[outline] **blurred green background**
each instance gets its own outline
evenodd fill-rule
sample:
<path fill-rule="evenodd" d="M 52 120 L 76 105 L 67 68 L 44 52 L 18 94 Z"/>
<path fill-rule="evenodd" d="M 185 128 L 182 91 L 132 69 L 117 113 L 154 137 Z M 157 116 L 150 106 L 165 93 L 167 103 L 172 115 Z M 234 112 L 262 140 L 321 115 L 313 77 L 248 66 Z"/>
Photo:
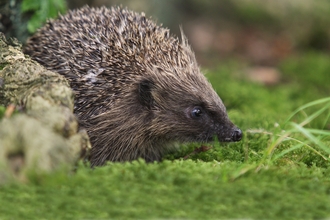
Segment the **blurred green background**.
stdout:
<path fill-rule="evenodd" d="M 197 55 L 198 60 L 202 66 L 215 66 L 224 59 L 234 58 L 258 65 L 274 65 L 288 56 L 306 50 L 315 50 L 329 53 L 330 45 L 330 0 L 293 0 L 289 1 L 283 0 L 224 0 L 220 1 L 212 0 L 169 0 L 165 1 L 159 0 L 59 0 L 0 0 L 0 31 L 4 32 L 9 36 L 14 36 L 24 42 L 27 36 L 37 29 L 49 17 L 57 17 L 58 11 L 63 14 L 67 8 L 71 9 L 81 7 L 86 4 L 93 6 L 107 6 L 120 5 L 139 12 L 144 12 L 164 26 L 169 28 L 176 35 L 180 34 L 179 27 L 182 27 Z"/>

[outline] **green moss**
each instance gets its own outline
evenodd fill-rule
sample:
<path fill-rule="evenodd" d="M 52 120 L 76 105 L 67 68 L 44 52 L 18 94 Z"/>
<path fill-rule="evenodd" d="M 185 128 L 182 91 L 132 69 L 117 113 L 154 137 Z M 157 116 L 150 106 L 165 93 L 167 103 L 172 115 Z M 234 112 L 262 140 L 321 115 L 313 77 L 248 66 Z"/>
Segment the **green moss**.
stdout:
<path fill-rule="evenodd" d="M 0 70 L 1 70 L 8 64 L 6 63 L 1 63 L 0 66 Z"/>
<path fill-rule="evenodd" d="M 33 33 L 48 19 L 57 17 L 59 13 L 63 13 L 66 11 L 67 5 L 66 7 L 66 2 L 63 0 L 46 0 L 42 1 L 36 0 L 23 0 L 21 6 L 21 7 L 22 12 L 30 12 L 32 15 L 30 19 L 27 24 L 28 32 Z"/>
<path fill-rule="evenodd" d="M 5 107 L 0 105 L 0 119 L 2 119 L 4 115 L 6 108 Z"/>
<path fill-rule="evenodd" d="M 19 219 L 33 218 L 60 219 L 104 218 L 135 218 L 143 219 L 158 218 L 180 218 L 199 219 L 230 218 L 297 219 L 324 218 L 329 217 L 330 210 L 329 195 L 329 176 L 321 169 L 315 167 L 307 169 L 305 166 L 264 169 L 257 173 L 252 172 L 239 179 L 231 181 L 231 173 L 235 172 L 242 164 L 231 162 L 218 163 L 212 162 L 208 163 L 188 161 L 165 161 L 159 164 L 147 164 L 139 162 L 120 164 L 111 163 L 106 166 L 93 170 L 80 166 L 77 173 L 72 176 L 64 176 L 60 173 L 34 180 L 30 185 L 9 185 L 1 187 L 0 196 L 4 204 L 0 206 L 1 216 Z"/>

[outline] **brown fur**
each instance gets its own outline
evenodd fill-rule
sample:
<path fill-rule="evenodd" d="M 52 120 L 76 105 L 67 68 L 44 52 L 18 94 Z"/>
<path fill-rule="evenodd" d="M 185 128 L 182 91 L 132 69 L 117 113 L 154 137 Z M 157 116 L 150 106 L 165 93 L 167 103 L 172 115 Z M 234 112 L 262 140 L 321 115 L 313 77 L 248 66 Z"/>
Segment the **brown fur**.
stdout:
<path fill-rule="evenodd" d="M 160 160 L 163 154 L 171 147 L 173 142 L 210 141 L 216 134 L 221 141 L 239 141 L 242 134 L 229 120 L 223 103 L 199 69 L 194 55 L 183 34 L 181 41 L 170 34 L 168 29 L 158 26 L 142 14 L 119 8 L 95 8 L 85 7 L 79 10 L 74 10 L 56 20 L 48 22 L 46 26 L 40 29 L 27 43 L 25 50 L 33 58 L 49 69 L 64 75 L 69 81 L 76 94 L 75 107 L 75 112 L 80 121 L 80 125 L 87 129 L 93 146 L 91 160 L 92 165 L 103 165 L 107 160 L 114 161 L 124 161 L 136 159 L 140 157 L 148 161 Z M 198 117 L 191 112 L 197 107 L 202 110 L 202 114 Z"/>

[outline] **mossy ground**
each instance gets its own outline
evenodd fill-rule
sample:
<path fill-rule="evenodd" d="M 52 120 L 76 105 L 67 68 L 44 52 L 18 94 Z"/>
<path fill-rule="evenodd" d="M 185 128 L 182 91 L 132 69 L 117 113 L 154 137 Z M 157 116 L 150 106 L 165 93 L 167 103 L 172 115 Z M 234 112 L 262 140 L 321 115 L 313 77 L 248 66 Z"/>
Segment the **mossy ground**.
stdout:
<path fill-rule="evenodd" d="M 70 174 L 61 171 L 46 175 L 30 175 L 28 184 L 12 183 L 0 187 L 0 219 L 62 219 L 153 218 L 223 219 L 234 218 L 283 219 L 295 219 L 330 218 L 330 169 L 329 162 L 309 149 L 301 147 L 286 154 L 278 159 L 272 157 L 265 159 L 265 151 L 274 136 L 287 128 L 286 121 L 293 111 L 303 104 L 329 96 L 330 73 L 330 56 L 316 53 L 309 53 L 297 57 L 291 57 L 280 63 L 278 67 L 282 73 L 282 82 L 271 87 L 249 82 L 238 74 L 244 67 L 237 62 L 223 62 L 217 70 L 208 71 L 207 76 L 225 103 L 230 117 L 245 133 L 243 140 L 238 143 L 221 144 L 217 143 L 205 144 L 213 148 L 202 153 L 190 154 L 202 144 L 191 144 L 182 146 L 178 152 L 168 155 L 164 161 L 159 163 L 147 164 L 142 161 L 137 161 L 130 163 L 110 163 L 106 166 L 92 169 L 85 165 L 79 164 L 76 171 Z M 315 118 L 308 126 L 319 129 L 329 129 L 328 116 Z M 276 148 L 272 155 L 276 155 L 293 146 L 293 142 L 285 142 Z M 306 116 L 299 114 L 290 120 L 297 122 L 303 120 Z M 307 116 L 317 110 L 318 105 L 305 112 Z M 329 155 L 318 149 L 317 150 L 329 159 Z M 324 140 L 328 147 L 330 140 Z M 189 159 L 184 159 L 188 155 Z"/>

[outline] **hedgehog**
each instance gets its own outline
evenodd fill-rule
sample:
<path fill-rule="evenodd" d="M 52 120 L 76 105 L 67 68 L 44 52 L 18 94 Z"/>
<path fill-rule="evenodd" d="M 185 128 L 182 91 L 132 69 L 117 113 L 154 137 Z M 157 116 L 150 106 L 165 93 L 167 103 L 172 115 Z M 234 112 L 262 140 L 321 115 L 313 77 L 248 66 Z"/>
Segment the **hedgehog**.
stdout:
<path fill-rule="evenodd" d="M 86 6 L 70 11 L 55 20 L 50 20 L 29 39 L 23 51 L 48 69 L 56 72 L 66 77 L 75 94 L 75 103 L 74 112 L 78 119 L 80 127 L 86 129 L 92 145 L 90 160 L 92 166 L 102 166 L 108 161 L 130 161 L 141 158 L 148 162 L 160 161 L 165 154 L 175 149 L 176 143 L 199 142 L 206 142 L 213 141 L 216 136 L 220 142 L 233 142 L 240 141 L 242 137 L 242 131 L 231 122 L 227 114 L 225 106 L 220 98 L 199 68 L 194 53 L 181 29 L 181 38 L 169 33 L 168 29 L 158 25 L 144 14 L 131 11 L 127 8 L 117 7 L 108 8 L 104 7 L 95 8 Z"/>

